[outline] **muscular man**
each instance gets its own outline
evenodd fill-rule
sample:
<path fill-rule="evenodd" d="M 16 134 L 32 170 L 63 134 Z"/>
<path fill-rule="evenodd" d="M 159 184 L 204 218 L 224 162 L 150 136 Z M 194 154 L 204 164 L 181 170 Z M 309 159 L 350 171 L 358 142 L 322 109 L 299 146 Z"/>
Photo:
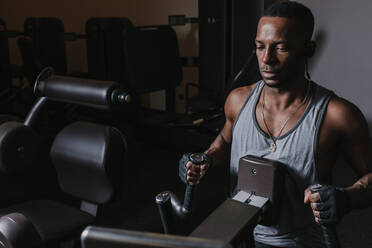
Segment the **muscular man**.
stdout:
<path fill-rule="evenodd" d="M 279 161 L 286 165 L 291 180 L 286 180 L 279 223 L 274 226 L 257 225 L 254 232 L 257 247 L 323 247 L 317 223 L 331 223 L 339 221 L 343 215 L 353 209 L 372 205 L 372 147 L 365 118 L 356 106 L 305 77 L 307 61 L 314 51 L 315 45 L 311 38 L 314 26 L 314 19 L 310 10 L 301 4 L 294 2 L 281 2 L 271 6 L 259 21 L 256 39 L 256 53 L 263 80 L 248 86 L 235 89 L 228 96 L 225 105 L 226 122 L 220 134 L 205 152 L 211 158 L 213 166 L 226 163 L 230 157 L 230 173 L 235 184 L 239 159 L 248 154 Z M 311 193 L 307 187 L 316 183 L 331 184 L 331 172 L 339 155 L 343 156 L 348 163 L 361 178 L 349 187 L 342 189 L 331 187 L 325 194 Z M 199 168 L 188 161 L 187 181 L 191 185 L 197 184 L 210 166 L 206 164 Z"/>

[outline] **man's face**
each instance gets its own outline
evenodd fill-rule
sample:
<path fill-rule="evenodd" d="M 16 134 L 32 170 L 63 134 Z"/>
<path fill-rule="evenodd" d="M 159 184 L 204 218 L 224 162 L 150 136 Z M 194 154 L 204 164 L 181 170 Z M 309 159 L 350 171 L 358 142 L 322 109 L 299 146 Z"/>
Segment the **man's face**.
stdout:
<path fill-rule="evenodd" d="M 280 17 L 262 17 L 259 22 L 257 30 L 256 41 L 256 52 L 261 74 L 266 84 L 273 87 L 279 87 L 304 74 L 304 47 L 305 43 L 304 32 L 301 28 L 302 26 L 298 24 L 292 19 Z"/>

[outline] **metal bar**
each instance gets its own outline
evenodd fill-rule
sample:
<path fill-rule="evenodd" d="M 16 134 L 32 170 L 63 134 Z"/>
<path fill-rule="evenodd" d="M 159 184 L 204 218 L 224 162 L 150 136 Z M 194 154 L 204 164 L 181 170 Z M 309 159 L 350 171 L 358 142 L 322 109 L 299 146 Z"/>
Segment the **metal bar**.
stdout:
<path fill-rule="evenodd" d="M 240 233 L 247 229 L 252 229 L 256 224 L 261 211 L 261 208 L 256 207 L 243 203 L 231 199 L 227 199 L 200 225 L 189 235 L 192 237 L 200 237 L 210 239 L 219 239 L 223 238 L 226 244 L 229 244 L 236 241 L 236 238 L 238 238 Z"/>

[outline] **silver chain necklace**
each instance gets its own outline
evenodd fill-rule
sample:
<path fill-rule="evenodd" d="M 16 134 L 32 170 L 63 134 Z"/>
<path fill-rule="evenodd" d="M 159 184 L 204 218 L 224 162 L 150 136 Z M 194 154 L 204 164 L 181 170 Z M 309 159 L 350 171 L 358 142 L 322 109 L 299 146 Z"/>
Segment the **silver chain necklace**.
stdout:
<path fill-rule="evenodd" d="M 285 121 L 281 128 L 277 137 L 275 138 L 268 127 L 267 123 L 266 122 L 264 114 L 265 102 L 265 88 L 263 91 L 263 97 L 261 113 L 262 119 L 266 129 L 272 141 L 270 145 L 270 150 L 273 152 L 275 152 L 277 148 L 276 142 L 277 140 L 281 135 L 281 134 L 288 122 L 300 108 L 300 107 L 304 105 L 308 98 L 310 90 L 310 82 L 308 79 L 308 85 L 306 94 L 304 98 L 301 103 L 297 106 L 295 110 L 291 112 Z"/>

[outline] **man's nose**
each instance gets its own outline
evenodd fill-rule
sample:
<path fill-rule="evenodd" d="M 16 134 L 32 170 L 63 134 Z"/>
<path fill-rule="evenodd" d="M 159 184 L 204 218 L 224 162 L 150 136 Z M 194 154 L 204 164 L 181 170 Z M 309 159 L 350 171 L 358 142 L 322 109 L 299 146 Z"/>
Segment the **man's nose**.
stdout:
<path fill-rule="evenodd" d="M 273 63 L 275 60 L 275 53 L 272 48 L 269 48 L 265 49 L 262 60 L 263 63 L 268 64 L 273 64 Z"/>

